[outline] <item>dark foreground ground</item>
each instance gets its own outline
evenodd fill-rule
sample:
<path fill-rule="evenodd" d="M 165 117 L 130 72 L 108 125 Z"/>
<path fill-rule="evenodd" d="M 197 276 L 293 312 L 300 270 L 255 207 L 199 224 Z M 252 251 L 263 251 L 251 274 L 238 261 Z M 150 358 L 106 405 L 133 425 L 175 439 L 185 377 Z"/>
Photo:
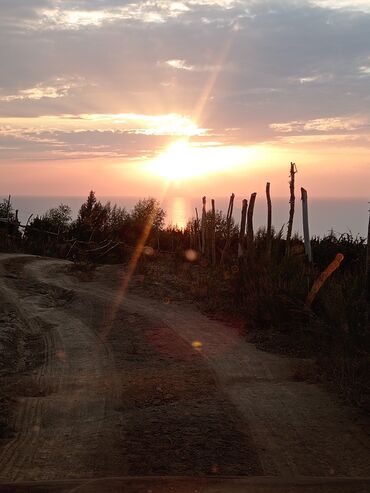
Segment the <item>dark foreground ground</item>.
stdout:
<path fill-rule="evenodd" d="M 5 493 L 45 493 L 49 492 L 56 493 L 99 493 L 108 491 L 110 493 L 141 493 L 145 492 L 156 493 L 368 493 L 370 485 L 370 480 L 360 479 L 306 479 L 288 480 L 261 478 L 200 478 L 196 479 L 184 478 L 168 478 L 148 477 L 146 478 L 122 478 L 94 480 L 84 482 L 78 481 L 26 483 L 3 485 L 1 491 Z"/>
<path fill-rule="evenodd" d="M 3 355 L 2 436 L 0 454 L 0 476 L 1 480 L 55 479 L 131 475 L 256 475 L 262 472 L 247 425 L 217 383 L 214 373 L 197 349 L 185 341 L 159 318 L 142 315 L 134 306 L 130 311 L 114 307 L 114 292 L 106 298 L 90 283 L 82 283 L 87 292 L 79 293 L 71 286 L 61 287 L 53 285 L 54 275 L 47 281 L 31 266 L 38 260 L 28 257 L 4 259 L 2 282 L 4 332 L 9 341 L 9 351 Z"/>
<path fill-rule="evenodd" d="M 296 380 L 296 369 L 303 361 L 262 352 L 248 343 L 235 327 L 207 318 L 189 303 L 147 296 L 144 290 L 130 294 L 122 292 L 123 272 L 118 268 L 105 266 L 86 276 L 74 271 L 71 263 L 28 256 L 2 255 L 0 259 L 0 294 L 1 298 L 0 341 L 4 349 L 0 354 L 1 390 L 0 491 L 132 491 L 182 491 L 186 492 L 261 491 L 370 491 L 367 481 L 343 482 L 332 479 L 338 477 L 370 477 L 370 441 L 368 420 L 346 406 L 317 384 Z M 257 477 L 268 476 L 272 479 L 235 480 L 228 482 L 147 479 L 132 483 L 128 480 L 94 483 L 98 477 L 177 476 L 217 478 L 228 476 Z M 46 481 L 32 489 L 26 481 Z M 78 480 L 71 483 L 54 483 L 60 480 Z M 18 482 L 11 488 L 4 484 Z M 333 478 L 328 480 L 302 478 Z"/>

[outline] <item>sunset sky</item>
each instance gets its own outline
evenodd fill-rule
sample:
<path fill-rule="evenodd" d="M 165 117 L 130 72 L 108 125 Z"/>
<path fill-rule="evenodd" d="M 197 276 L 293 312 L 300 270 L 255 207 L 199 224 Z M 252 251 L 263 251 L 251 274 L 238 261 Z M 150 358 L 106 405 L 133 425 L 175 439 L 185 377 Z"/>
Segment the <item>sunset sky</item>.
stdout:
<path fill-rule="evenodd" d="M 289 161 L 297 162 L 300 180 L 315 197 L 368 197 L 370 181 L 370 0 L 187 0 L 179 1 L 131 0 L 0 0 L 0 193 L 19 195 L 84 195 L 92 188 L 102 195 L 159 195 L 166 185 L 171 193 L 224 195 L 262 190 L 266 181 L 271 181 L 275 195 L 286 195 Z"/>

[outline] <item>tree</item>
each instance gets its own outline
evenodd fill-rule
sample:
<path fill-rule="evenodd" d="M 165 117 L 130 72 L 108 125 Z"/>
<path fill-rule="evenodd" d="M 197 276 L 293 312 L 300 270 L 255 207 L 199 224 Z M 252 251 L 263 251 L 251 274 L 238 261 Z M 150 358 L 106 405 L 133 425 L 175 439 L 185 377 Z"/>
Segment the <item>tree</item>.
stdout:
<path fill-rule="evenodd" d="M 71 208 L 67 205 L 62 203 L 58 207 L 52 208 L 47 211 L 42 218 L 48 221 L 52 224 L 54 229 L 67 229 L 72 220 L 72 212 Z"/>
<path fill-rule="evenodd" d="M 129 219 L 129 215 L 125 208 L 120 207 L 115 204 L 110 210 L 109 217 L 108 216 L 109 229 L 110 233 L 116 238 L 119 238 L 124 235 L 126 227 L 128 223 Z"/>
<path fill-rule="evenodd" d="M 134 207 L 132 211 L 130 216 L 132 222 L 135 229 L 143 230 L 149 224 L 152 229 L 157 232 L 164 228 L 165 217 L 166 213 L 160 206 L 160 203 L 156 199 L 152 198 L 147 198 L 139 201 Z"/>
<path fill-rule="evenodd" d="M 6 231 L 13 236 L 21 234 L 19 232 L 17 221 L 17 215 L 13 208 L 10 195 L 8 199 L 4 199 L 0 204 L 0 218 L 9 220 L 9 224 L 6 220 L 5 222 L 0 221 L 0 229 Z"/>
<path fill-rule="evenodd" d="M 32 220 L 27 228 L 26 227 L 25 234 L 26 238 L 37 238 L 39 234 L 36 230 L 55 233 L 59 235 L 68 233 L 72 218 L 72 212 L 70 206 L 61 203 L 59 206 L 49 209 L 43 216 L 37 216 Z"/>
<path fill-rule="evenodd" d="M 74 234 L 81 239 L 89 240 L 93 239 L 99 239 L 99 237 L 103 237 L 108 233 L 109 227 L 109 218 L 111 210 L 110 202 L 104 205 L 96 199 L 95 191 L 90 191 L 89 195 L 85 203 L 83 203 L 79 211 L 78 217 L 74 225 Z"/>
<path fill-rule="evenodd" d="M 0 203 L 0 218 L 7 218 L 11 221 L 15 221 L 15 212 L 12 205 L 9 196 L 9 199 L 3 199 Z"/>

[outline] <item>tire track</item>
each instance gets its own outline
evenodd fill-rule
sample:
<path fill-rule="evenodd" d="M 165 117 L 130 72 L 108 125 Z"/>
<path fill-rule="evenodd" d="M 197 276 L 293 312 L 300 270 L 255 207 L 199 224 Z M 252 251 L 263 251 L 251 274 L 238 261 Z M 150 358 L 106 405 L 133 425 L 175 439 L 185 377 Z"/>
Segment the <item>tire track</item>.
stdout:
<path fill-rule="evenodd" d="M 112 400 L 114 389 L 102 388 L 102 383 L 106 374 L 110 374 L 114 368 L 114 361 L 107 345 L 102 349 L 102 343 L 86 324 L 74 316 L 68 305 L 62 306 L 60 294 L 66 291 L 51 287 L 31 275 L 23 265 L 35 260 L 30 257 L 14 257 L 21 280 L 2 282 L 0 289 L 14 305 L 20 318 L 31 333 L 42 333 L 45 347 L 45 358 L 43 364 L 34 372 L 30 383 L 40 395 L 21 397 L 14 419 L 14 426 L 17 431 L 16 436 L 3 447 L 0 454 L 0 480 L 7 481 L 53 479 L 71 477 L 92 477 L 94 473 L 90 455 L 97 447 L 102 434 L 102 429 L 107 412 L 107 406 Z M 10 256 L 1 256 L 0 260 L 9 261 Z"/>

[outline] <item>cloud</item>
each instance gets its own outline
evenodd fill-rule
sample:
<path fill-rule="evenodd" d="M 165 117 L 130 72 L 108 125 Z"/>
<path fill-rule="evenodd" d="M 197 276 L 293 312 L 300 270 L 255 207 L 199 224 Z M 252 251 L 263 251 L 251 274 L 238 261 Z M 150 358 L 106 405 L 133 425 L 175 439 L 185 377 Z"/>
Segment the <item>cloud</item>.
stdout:
<path fill-rule="evenodd" d="M 344 132 L 355 131 L 357 132 L 362 130 L 369 131 L 370 129 L 370 120 L 362 117 L 337 117 L 335 118 L 323 118 L 305 121 L 295 121 L 284 123 L 274 123 L 269 126 L 274 130 L 281 133 L 292 133 L 313 132 L 311 131 L 326 133 L 331 132 L 346 131 Z"/>
<path fill-rule="evenodd" d="M 320 6 L 327 8 L 334 9 L 339 9 L 358 10 L 368 12 L 370 12 L 370 5 L 368 0 L 314 0 L 313 3 Z"/>
<path fill-rule="evenodd" d="M 152 156 L 163 150 L 175 138 L 194 138 L 200 140 L 205 140 L 209 137 L 205 129 L 200 129 L 187 117 L 175 114 L 161 115 L 121 114 L 81 114 L 75 115 L 50 116 L 31 118 L 0 118 L 0 159 L 22 160 L 26 158 L 31 160 L 40 159 L 50 159 L 96 157 L 124 157 L 130 159 L 146 156 Z"/>
<path fill-rule="evenodd" d="M 189 133 L 201 138 L 206 134 L 219 143 L 244 145 L 261 142 L 281 141 L 283 137 L 336 134 L 364 136 L 368 129 L 364 123 L 370 118 L 370 88 L 368 83 L 370 51 L 370 14 L 364 11 L 364 2 L 332 2 L 307 0 L 248 0 L 230 1 L 185 0 L 177 2 L 155 0 L 133 1 L 115 0 L 3 0 L 0 5 L 0 120 L 3 149 L 13 148 L 25 141 L 37 147 L 37 155 L 44 158 L 58 146 L 58 154 L 67 153 L 66 140 L 73 143 L 73 152 L 78 152 L 76 138 L 85 136 L 85 152 L 96 152 L 91 135 L 99 137 L 100 152 L 125 152 L 124 145 L 133 138 L 146 135 L 144 147 Z M 53 135 L 45 135 L 48 128 Z"/>
<path fill-rule="evenodd" d="M 11 129 L 15 131 L 26 129 L 29 131 L 37 132 L 46 130 L 57 131 L 65 130 L 77 132 L 91 130 L 106 130 L 110 131 L 119 130 L 138 134 L 178 136 L 186 137 L 204 135 L 207 130 L 199 128 L 190 118 L 185 116 L 176 114 L 152 115 L 125 113 L 120 113 L 116 114 L 68 114 L 57 116 L 45 116 L 33 118 L 21 117 L 0 118 L 0 131 L 7 131 Z"/>
<path fill-rule="evenodd" d="M 2 129 L 0 133 L 0 159 L 8 161 L 24 161 L 63 160 L 67 159 L 100 158 L 108 159 L 113 158 L 139 159 L 147 156 L 151 157 L 164 150 L 171 142 L 170 136 L 139 134 L 122 131 L 105 131 L 95 130 L 74 132 L 52 131 L 41 131 L 41 132 L 21 130 L 7 132 Z"/>
<path fill-rule="evenodd" d="M 192 65 L 187 65 L 185 60 L 176 59 L 174 60 L 169 60 L 165 63 L 171 67 L 182 70 L 194 70 L 194 66 Z"/>
<path fill-rule="evenodd" d="M 72 89 L 79 87 L 83 87 L 85 84 L 82 78 L 76 77 L 72 78 L 58 77 L 50 81 L 38 83 L 36 86 L 20 90 L 15 94 L 0 95 L 0 102 L 7 102 L 31 100 L 38 101 L 45 98 L 48 99 L 54 99 L 64 97 L 68 95 Z"/>

